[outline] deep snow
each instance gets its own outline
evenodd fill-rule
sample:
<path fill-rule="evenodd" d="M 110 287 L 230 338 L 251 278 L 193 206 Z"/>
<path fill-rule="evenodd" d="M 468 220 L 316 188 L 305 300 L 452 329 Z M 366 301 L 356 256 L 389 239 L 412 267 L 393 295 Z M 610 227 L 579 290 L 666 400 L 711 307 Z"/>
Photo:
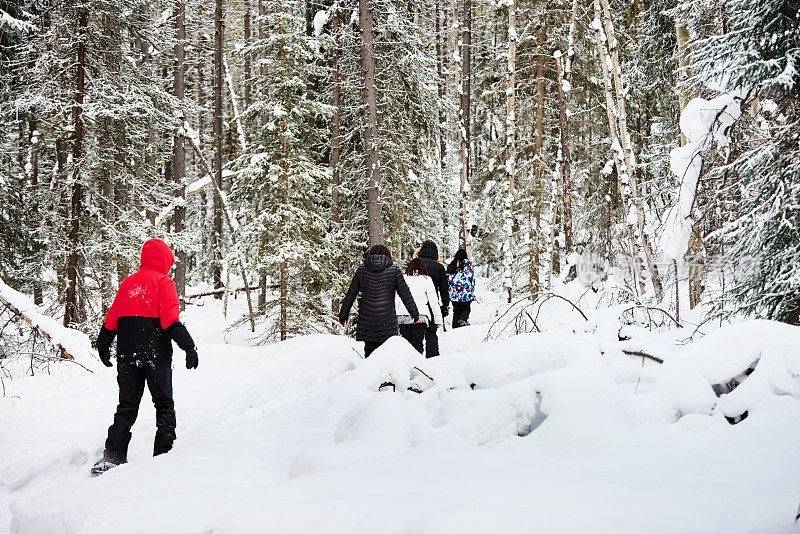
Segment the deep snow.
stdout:
<path fill-rule="evenodd" d="M 308 336 L 265 347 L 248 347 L 244 330 L 225 334 L 216 302 L 208 298 L 202 306 L 191 306 L 184 319 L 199 344 L 200 369 L 187 371 L 177 350 L 174 382 L 179 437 L 171 454 L 151 458 L 155 414 L 146 391 L 129 454 L 130 463 L 92 480 L 88 470 L 99 455 L 116 403 L 115 371 L 89 360 L 92 375 L 76 366 L 51 366 L 51 375 L 19 378 L 6 382 L 7 396 L 0 400 L 0 533 L 151 532 L 187 533 L 294 532 L 484 533 L 489 532 L 770 532 L 796 532 L 793 521 L 800 494 L 800 328 L 758 321 L 723 327 L 684 345 L 689 333 L 675 330 L 645 334 L 620 344 L 616 339 L 618 309 L 598 308 L 585 322 L 556 303 L 546 316 L 552 331 L 500 338 L 483 344 L 488 323 L 442 334 L 443 356 L 425 361 L 397 337 L 363 361 L 359 344 L 343 336 Z M 718 399 L 711 387 L 739 376 L 759 357 L 761 362 L 740 387 Z M 623 354 L 620 348 L 635 346 L 660 353 L 664 366 Z M 473 322 L 489 322 L 498 304 L 485 296 L 473 315 Z M 733 426 L 724 419 L 746 409 L 750 417 Z M 240 312 L 241 300 L 231 303 Z"/>

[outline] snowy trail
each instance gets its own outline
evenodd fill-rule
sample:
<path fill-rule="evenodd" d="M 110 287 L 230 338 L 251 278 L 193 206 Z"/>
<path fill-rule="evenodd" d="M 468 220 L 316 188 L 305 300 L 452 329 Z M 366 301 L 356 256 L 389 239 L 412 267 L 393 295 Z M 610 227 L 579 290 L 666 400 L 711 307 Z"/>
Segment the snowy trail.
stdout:
<path fill-rule="evenodd" d="M 0 532 L 27 533 L 164 532 L 177 533 L 304 532 L 481 533 L 490 532 L 794 532 L 792 521 L 800 496 L 800 401 L 787 395 L 769 397 L 752 417 L 733 427 L 720 418 L 693 412 L 671 423 L 649 415 L 660 400 L 657 380 L 653 394 L 631 396 L 629 385 L 643 375 L 646 389 L 653 389 L 654 369 L 626 357 L 604 362 L 592 356 L 592 339 L 550 333 L 482 344 L 486 324 L 442 335 L 443 356 L 426 362 L 438 383 L 425 393 L 375 391 L 385 369 L 400 373 L 414 358 L 398 343 L 364 361 L 358 357 L 354 340 L 338 336 L 311 336 L 261 348 L 219 343 L 222 327 L 211 320 L 213 310 L 194 310 L 187 321 L 196 327 L 202 365 L 192 372 L 176 364 L 174 380 L 179 439 L 170 455 L 150 458 L 155 415 L 146 393 L 131 443 L 129 463 L 92 480 L 88 469 L 100 453 L 116 400 L 115 372 L 97 365 L 91 375 L 71 367 L 56 367 L 53 375 L 14 380 L 12 394 L 0 401 Z M 480 382 L 474 392 L 467 384 L 471 378 Z"/>

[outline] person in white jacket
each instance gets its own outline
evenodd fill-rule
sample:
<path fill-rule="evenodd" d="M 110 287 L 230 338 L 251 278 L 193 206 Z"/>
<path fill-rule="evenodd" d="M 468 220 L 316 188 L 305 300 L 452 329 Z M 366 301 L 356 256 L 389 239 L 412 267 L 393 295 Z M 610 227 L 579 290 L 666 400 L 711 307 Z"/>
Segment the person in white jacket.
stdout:
<path fill-rule="evenodd" d="M 416 324 L 401 300 L 396 296 L 395 304 L 400 333 L 419 353 L 423 354 L 423 343 L 427 326 L 431 320 L 438 325 L 443 325 L 443 318 L 438 293 L 428 273 L 425 263 L 419 257 L 411 260 L 406 269 L 404 278 L 419 312 L 419 320 Z"/>

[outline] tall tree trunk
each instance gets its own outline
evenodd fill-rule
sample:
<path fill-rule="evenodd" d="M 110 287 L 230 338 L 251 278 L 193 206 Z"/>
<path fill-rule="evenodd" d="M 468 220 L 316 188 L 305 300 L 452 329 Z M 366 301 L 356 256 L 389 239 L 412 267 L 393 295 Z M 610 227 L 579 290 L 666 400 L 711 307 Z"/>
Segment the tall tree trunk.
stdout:
<path fill-rule="evenodd" d="M 542 183 L 543 168 L 542 153 L 544 134 L 544 104 L 545 82 L 544 72 L 545 60 L 545 49 L 547 37 L 546 15 L 542 13 L 538 38 L 537 59 L 537 79 L 536 83 L 537 103 L 535 125 L 533 178 L 533 185 L 532 189 L 533 195 L 530 254 L 529 277 L 529 293 L 534 294 L 540 290 L 540 283 L 539 279 L 541 266 L 540 253 L 542 240 L 541 223 L 541 209 L 543 192 Z"/>
<path fill-rule="evenodd" d="M 331 147 L 329 162 L 332 172 L 331 220 L 333 229 L 337 234 L 341 231 L 340 196 L 340 172 L 339 163 L 341 152 L 340 110 L 341 98 L 340 64 L 341 44 L 341 16 L 338 4 L 334 4 L 332 18 L 333 40 L 334 40 L 332 58 L 332 105 L 334 109 L 332 120 Z M 339 297 L 333 297 L 331 305 L 333 316 L 337 315 L 340 304 Z M 341 272 L 341 263 L 338 255 L 334 262 L 334 270 L 337 274 Z M 337 322 L 334 318 L 334 327 Z"/>
<path fill-rule="evenodd" d="M 470 131 L 471 105 L 470 101 L 471 85 L 471 34 L 472 12 L 472 0 L 463 0 L 463 20 L 460 27 L 456 26 L 456 55 L 459 59 L 457 66 L 457 91 L 459 120 L 460 168 L 459 247 L 466 249 L 471 258 L 471 244 L 469 222 L 469 211 L 468 198 L 470 178 Z M 455 18 L 459 18 L 456 12 Z M 457 32 L 461 30 L 460 36 Z"/>
<path fill-rule="evenodd" d="M 367 191 L 368 236 L 370 245 L 381 244 L 384 239 L 384 229 L 380 196 L 380 188 L 381 174 L 378 145 L 376 67 L 374 36 L 374 25 L 370 0 L 359 0 L 359 24 L 362 36 L 361 53 L 361 64 L 363 75 L 364 85 L 362 97 L 364 108 L 363 140 L 364 144 Z"/>
<path fill-rule="evenodd" d="M 691 310 L 700 302 L 705 286 L 705 248 L 702 231 L 702 226 L 697 218 L 693 218 L 693 224 L 689 239 L 687 252 L 686 256 L 689 262 L 689 304 Z M 681 114 L 692 97 L 691 92 L 686 82 L 692 75 L 690 68 L 690 35 L 683 9 L 686 0 L 678 0 L 678 14 L 675 19 L 676 41 L 677 47 L 678 69 L 676 76 L 676 82 L 678 86 L 679 104 L 679 110 Z M 680 138 L 680 145 L 684 145 L 687 140 L 681 131 Z M 675 272 L 677 285 L 677 268 Z"/>
<path fill-rule="evenodd" d="M 569 95 L 567 79 L 563 75 L 562 61 L 560 53 L 556 53 L 555 58 L 559 115 L 560 135 L 560 145 L 558 153 L 562 198 L 563 212 L 564 248 L 567 255 L 571 253 L 573 248 L 571 200 L 570 189 L 571 172 L 570 161 L 570 146 L 568 116 L 568 103 Z"/>
<path fill-rule="evenodd" d="M 88 11 L 85 7 L 79 10 L 79 40 L 77 54 L 76 90 L 73 111 L 74 134 L 73 153 L 73 169 L 70 210 L 70 226 L 68 234 L 69 250 L 67 265 L 67 292 L 63 322 L 64 326 L 69 326 L 76 322 L 78 317 L 77 281 L 79 268 L 80 226 L 80 218 L 82 211 L 82 186 L 81 182 L 82 148 L 84 129 L 82 115 L 85 91 L 86 43 L 86 32 L 88 25 Z"/>
<path fill-rule="evenodd" d="M 243 85 L 244 107 L 245 114 L 252 104 L 251 84 L 252 74 L 252 60 L 250 54 L 245 54 L 244 59 L 244 81 Z M 245 13 L 244 14 L 244 36 L 245 46 L 252 44 L 252 31 L 251 27 L 252 23 L 251 0 L 244 0 Z M 246 142 L 249 146 L 250 140 L 250 131 L 245 129 Z"/>
<path fill-rule="evenodd" d="M 223 184 L 222 178 L 223 140 L 222 115 L 223 57 L 223 0 L 215 0 L 215 39 L 214 62 L 214 115 L 213 119 L 214 141 L 214 179 L 218 189 L 222 190 Z M 212 275 L 215 289 L 223 288 L 222 275 L 222 236 L 223 228 L 221 199 L 216 194 L 214 197 L 212 251 L 213 257 Z"/>
<path fill-rule="evenodd" d="M 650 279 L 658 302 L 663 298 L 663 288 L 655 261 L 655 257 L 647 230 L 646 217 L 643 202 L 637 185 L 635 156 L 627 126 L 626 108 L 616 41 L 614 34 L 610 8 L 607 0 L 594 0 L 595 12 L 595 19 L 592 24 L 596 33 L 605 81 L 607 105 L 615 155 L 618 167 L 620 190 L 626 205 L 629 231 L 633 244 L 635 260 L 638 263 L 643 251 Z M 640 272 L 640 285 L 643 278 Z"/>
<path fill-rule="evenodd" d="M 570 99 L 572 83 L 572 59 L 574 55 L 574 50 L 577 25 L 578 8 L 579 4 L 577 0 L 573 0 L 566 55 L 562 74 L 561 56 L 556 58 L 556 67 L 557 71 L 559 99 L 560 103 L 559 107 L 561 138 L 562 174 L 562 201 L 564 213 L 565 252 L 569 255 L 574 249 L 571 201 L 571 159 L 569 126 L 570 108 Z"/>
<path fill-rule="evenodd" d="M 28 163 L 30 167 L 29 174 L 29 193 L 31 211 L 35 220 L 38 220 L 39 208 L 39 167 L 38 163 L 39 157 L 39 133 L 37 129 L 38 122 L 35 116 L 29 120 L 29 131 L 28 144 L 29 148 L 28 157 Z M 37 278 L 33 289 L 34 305 L 40 305 L 43 303 L 43 292 L 40 268 L 37 272 Z"/>
<path fill-rule="evenodd" d="M 504 229 L 505 233 L 503 265 L 503 282 L 509 304 L 512 300 L 513 282 L 513 266 L 514 184 L 516 169 L 516 150 L 515 95 L 516 53 L 516 0 L 511 0 L 507 3 L 508 11 L 508 63 L 507 67 L 508 79 L 506 94 L 506 162 L 505 166 L 507 186 L 504 209 Z"/>
<path fill-rule="evenodd" d="M 676 84 L 678 89 L 679 103 L 679 111 L 682 112 L 685 108 L 692 96 L 690 91 L 686 82 L 691 75 L 689 53 L 689 45 L 690 35 L 683 9 L 686 0 L 678 0 L 678 13 L 675 19 L 676 42 L 677 48 L 678 69 L 676 73 Z M 680 139 L 680 144 L 683 145 L 686 141 L 685 137 L 681 132 Z"/>
<path fill-rule="evenodd" d="M 181 200 L 176 203 L 173 216 L 173 229 L 175 234 L 180 234 L 184 229 L 185 211 L 185 175 L 186 167 L 183 123 L 185 119 L 184 109 L 185 89 L 185 40 L 186 36 L 185 25 L 185 0 L 176 0 L 174 59 L 174 78 L 173 87 L 174 95 L 178 103 L 178 125 L 174 128 L 172 164 L 172 177 L 176 185 L 175 197 Z M 186 252 L 180 245 L 176 251 L 176 262 L 174 279 L 180 302 L 181 311 L 185 309 L 186 266 Z"/>
<path fill-rule="evenodd" d="M 281 146 L 282 172 L 281 180 L 282 184 L 282 200 L 283 208 L 281 212 L 281 218 L 282 228 L 285 233 L 288 222 L 289 186 L 288 153 L 288 130 L 287 113 L 283 113 L 282 118 L 282 129 L 283 133 Z M 287 261 L 282 250 L 279 267 L 280 285 L 280 337 L 282 341 L 287 339 L 288 328 L 287 324 L 288 312 L 288 298 Z M 282 11 L 279 26 L 280 42 L 281 86 L 281 97 L 283 110 L 288 110 L 286 98 L 286 85 L 285 58 Z"/>
<path fill-rule="evenodd" d="M 436 45 L 437 69 L 437 94 L 442 103 L 446 93 L 444 75 L 444 63 L 445 59 L 443 37 L 443 29 L 442 18 L 444 14 L 440 4 L 441 0 L 435 0 L 435 23 Z M 446 119 L 443 107 L 439 104 L 438 109 L 438 117 L 441 128 L 439 138 L 439 154 L 440 172 L 444 177 L 446 166 L 446 140 L 444 127 Z"/>

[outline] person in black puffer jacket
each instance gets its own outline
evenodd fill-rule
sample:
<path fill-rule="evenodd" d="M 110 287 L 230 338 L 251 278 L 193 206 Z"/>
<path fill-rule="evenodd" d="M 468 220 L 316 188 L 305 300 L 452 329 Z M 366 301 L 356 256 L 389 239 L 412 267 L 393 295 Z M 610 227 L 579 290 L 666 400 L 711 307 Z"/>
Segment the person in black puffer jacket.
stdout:
<path fill-rule="evenodd" d="M 445 272 L 443 265 L 438 262 L 439 255 L 437 245 L 432 241 L 428 240 L 423 242 L 417 256 L 426 264 L 428 272 L 428 276 L 432 279 L 434 286 L 439 293 L 442 316 L 445 317 L 448 315 L 448 308 L 450 303 L 448 278 Z M 439 355 L 439 349 L 437 333 L 437 325 L 432 320 L 428 325 L 425 335 L 426 347 L 426 357 L 430 358 Z"/>
<path fill-rule="evenodd" d="M 374 245 L 367 251 L 363 264 L 357 268 L 340 308 L 339 321 L 343 326 L 346 322 L 352 306 L 357 296 L 361 293 L 356 334 L 356 340 L 365 342 L 365 357 L 367 357 L 384 342 L 389 338 L 398 334 L 398 325 L 395 306 L 395 293 L 397 293 L 416 323 L 419 318 L 419 313 L 410 291 L 399 268 L 393 264 L 389 249 L 383 245 Z"/>

